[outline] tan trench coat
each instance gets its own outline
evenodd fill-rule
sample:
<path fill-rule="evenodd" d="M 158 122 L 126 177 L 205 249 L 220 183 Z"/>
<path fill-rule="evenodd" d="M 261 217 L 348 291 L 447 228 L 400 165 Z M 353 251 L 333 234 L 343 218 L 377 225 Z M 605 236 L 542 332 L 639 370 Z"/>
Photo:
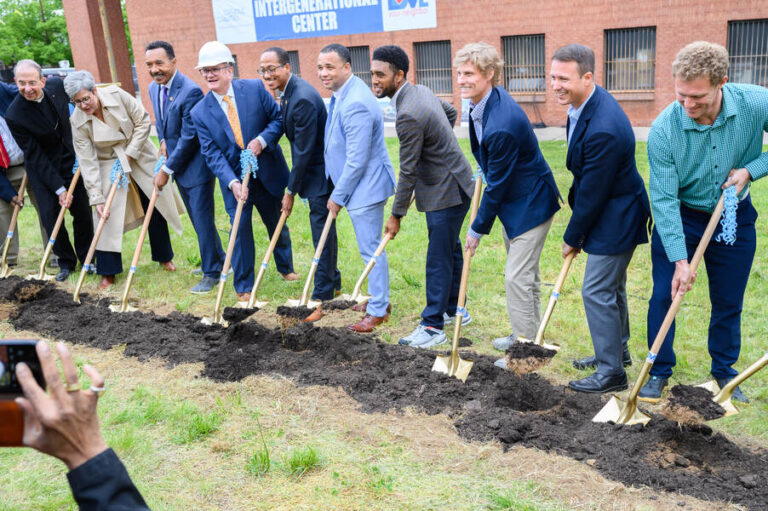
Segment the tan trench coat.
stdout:
<path fill-rule="evenodd" d="M 154 168 L 158 159 L 158 151 L 149 138 L 151 124 L 149 115 L 138 101 L 119 87 L 111 85 L 95 89 L 102 107 L 104 122 L 76 108 L 71 118 L 74 148 L 78 158 L 85 187 L 92 206 L 104 203 L 111 187 L 111 172 L 115 159 L 119 158 L 124 171 L 129 171 L 129 186 L 118 189 L 111 206 L 109 216 L 97 245 L 99 251 L 122 252 L 122 241 L 123 233 L 141 226 L 144 218 L 144 213 L 136 187 L 136 185 L 150 198 L 153 191 Z M 155 214 L 161 214 L 176 233 L 181 236 L 182 227 L 179 215 L 184 213 L 184 206 L 175 187 L 167 186 L 157 199 Z M 99 218 L 94 207 L 93 214 L 94 225 L 98 224 Z M 127 157 L 133 158 L 133 166 L 129 165 Z"/>

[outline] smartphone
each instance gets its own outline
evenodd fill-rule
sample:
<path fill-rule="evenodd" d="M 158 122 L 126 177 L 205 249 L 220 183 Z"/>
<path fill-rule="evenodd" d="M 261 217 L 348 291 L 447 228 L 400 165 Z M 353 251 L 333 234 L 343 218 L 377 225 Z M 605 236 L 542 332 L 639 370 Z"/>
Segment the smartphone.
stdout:
<path fill-rule="evenodd" d="M 23 415 L 14 400 L 15 397 L 22 395 L 22 389 L 16 377 L 15 370 L 18 363 L 25 362 L 31 370 L 36 381 L 44 389 L 45 383 L 40 363 L 35 348 L 38 340 L 26 339 L 1 339 L 0 344 L 0 446 L 21 446 L 23 433 Z"/>

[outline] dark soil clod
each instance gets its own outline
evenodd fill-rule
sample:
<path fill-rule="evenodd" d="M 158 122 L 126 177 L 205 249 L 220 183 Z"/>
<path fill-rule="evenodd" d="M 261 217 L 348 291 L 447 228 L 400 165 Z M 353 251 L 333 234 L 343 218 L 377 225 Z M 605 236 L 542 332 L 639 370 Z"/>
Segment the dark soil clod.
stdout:
<path fill-rule="evenodd" d="M 458 346 L 461 347 L 470 347 L 473 345 L 473 341 L 468 338 L 464 337 L 460 337 L 458 342 Z"/>
<path fill-rule="evenodd" d="M 705 421 L 712 420 L 722 417 L 726 413 L 725 409 L 713 400 L 713 394 L 707 389 L 700 387 L 685 385 L 675 385 L 669 392 L 667 402 L 662 412 L 665 417 L 673 421 L 683 424 L 697 424 Z"/>
<path fill-rule="evenodd" d="M 358 304 L 358 302 L 354 300 L 341 300 L 337 299 L 323 302 L 322 306 L 324 310 L 343 310 L 348 309 Z"/>
<path fill-rule="evenodd" d="M 252 321 L 235 323 L 227 327 L 202 325 L 195 316 L 174 313 L 164 317 L 148 313 L 112 313 L 92 300 L 84 300 L 82 306 L 73 302 L 71 295 L 51 285 L 26 303 L 14 298 L 9 303 L 18 308 L 11 321 L 15 328 L 105 349 L 125 344 L 124 355 L 143 359 L 161 357 L 171 365 L 190 362 L 204 362 L 203 376 L 222 381 L 238 381 L 252 374 L 278 374 L 291 379 L 299 385 L 324 385 L 343 388 L 368 413 L 412 408 L 427 414 L 443 413 L 452 418 L 459 436 L 472 441 L 499 441 L 505 449 L 517 444 L 560 454 L 589 463 L 604 476 L 631 486 L 646 486 L 672 493 L 671 499 L 682 493 L 706 500 L 724 501 L 755 510 L 768 509 L 768 450 L 738 445 L 705 424 L 681 425 L 656 414 L 647 426 L 622 426 L 591 422 L 592 417 L 602 408 L 604 399 L 598 395 L 573 393 L 535 374 L 518 375 L 493 367 L 494 357 L 472 353 L 474 365 L 466 383 L 431 370 L 435 353 L 428 350 L 404 349 L 344 329 L 315 327 L 304 322 L 287 329 L 270 329 Z M 0 279 L 0 297 L 8 295 L 20 278 Z"/>
<path fill-rule="evenodd" d="M 304 306 L 287 306 L 283 305 L 277 307 L 276 313 L 281 316 L 302 320 L 309 316 L 315 309 Z"/>
<path fill-rule="evenodd" d="M 223 319 L 230 323 L 240 322 L 246 319 L 260 309 L 258 307 L 250 308 L 231 307 L 227 307 L 223 309 L 222 315 Z"/>
<path fill-rule="evenodd" d="M 539 358 L 548 359 L 554 357 L 558 351 L 552 350 L 536 344 L 525 342 L 514 342 L 509 348 L 506 353 L 508 359 L 516 359 Z"/>

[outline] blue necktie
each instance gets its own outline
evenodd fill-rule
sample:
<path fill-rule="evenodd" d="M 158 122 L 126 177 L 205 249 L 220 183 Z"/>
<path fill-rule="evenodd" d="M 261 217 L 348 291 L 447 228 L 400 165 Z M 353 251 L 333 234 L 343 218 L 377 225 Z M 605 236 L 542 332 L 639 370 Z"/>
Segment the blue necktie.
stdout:
<path fill-rule="evenodd" d="M 168 87 L 166 86 L 162 86 L 163 90 L 162 115 L 164 121 L 166 117 L 166 116 L 168 101 Z"/>
<path fill-rule="evenodd" d="M 332 118 L 334 110 L 336 100 L 336 96 L 332 95 L 330 102 L 329 108 L 328 123 L 330 125 Z"/>

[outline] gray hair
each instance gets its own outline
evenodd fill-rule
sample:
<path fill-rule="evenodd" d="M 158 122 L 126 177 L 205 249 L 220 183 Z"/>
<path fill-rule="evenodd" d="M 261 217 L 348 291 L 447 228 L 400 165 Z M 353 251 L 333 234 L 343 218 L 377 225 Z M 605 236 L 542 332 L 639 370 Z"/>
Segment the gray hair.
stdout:
<path fill-rule="evenodd" d="M 71 101 L 81 91 L 85 89 L 93 93 L 95 86 L 95 80 L 90 72 L 83 70 L 76 71 L 67 75 L 64 80 L 64 88 Z"/>
<path fill-rule="evenodd" d="M 18 61 L 14 67 L 13 71 L 15 79 L 18 72 L 21 68 L 30 67 L 34 69 L 38 72 L 39 78 L 43 77 L 42 73 L 42 69 L 40 65 L 33 60 L 29 59 L 23 59 Z"/>

